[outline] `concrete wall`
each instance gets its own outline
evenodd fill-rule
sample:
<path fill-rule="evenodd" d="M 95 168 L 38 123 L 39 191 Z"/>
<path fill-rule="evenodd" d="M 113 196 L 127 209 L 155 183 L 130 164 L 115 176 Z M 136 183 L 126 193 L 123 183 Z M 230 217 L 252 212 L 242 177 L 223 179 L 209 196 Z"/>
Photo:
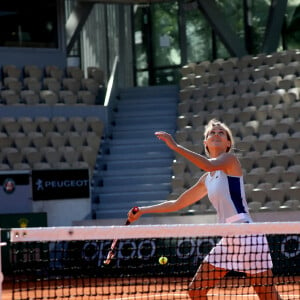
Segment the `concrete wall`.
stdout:
<path fill-rule="evenodd" d="M 36 65 L 42 67 L 49 65 L 55 65 L 64 68 L 66 65 L 66 54 L 62 51 L 58 49 L 51 49 L 31 48 L 25 49 L 27 48 L 14 48 L 0 47 L 0 66 L 12 64 L 15 65 L 21 69 L 26 65 Z"/>
<path fill-rule="evenodd" d="M 54 226 L 72 226 L 74 221 L 84 219 L 91 211 L 91 201 L 88 197 L 88 199 L 78 199 L 58 200 L 36 201 L 32 203 L 34 213 L 43 212 L 47 212 L 48 225 L 49 227 Z"/>
<path fill-rule="evenodd" d="M 50 107 L 48 106 L 41 106 L 37 105 L 35 106 L 26 105 L 22 106 L 2 106 L 0 110 L 0 117 L 6 117 L 8 116 L 16 118 L 26 116 L 34 118 L 35 117 L 45 116 L 51 118 L 55 116 L 63 116 L 67 117 L 80 116 L 82 117 L 93 116 L 99 117 L 105 124 L 106 122 L 107 108 L 103 106 L 99 105 L 77 106 L 69 106 L 59 105 Z"/>
<path fill-rule="evenodd" d="M 185 216 L 165 216 L 144 216 L 134 224 L 138 225 L 142 225 L 173 224 L 209 224 L 216 223 L 217 219 L 215 214 L 206 214 L 208 215 Z M 263 212 L 251 213 L 252 217 L 255 222 L 293 222 L 300 221 L 300 215 L 298 211 L 270 211 L 268 212 Z M 87 220 L 77 221 L 73 222 L 73 225 L 78 226 L 102 226 L 123 225 L 126 217 L 125 215 L 123 219 L 109 219 Z"/>

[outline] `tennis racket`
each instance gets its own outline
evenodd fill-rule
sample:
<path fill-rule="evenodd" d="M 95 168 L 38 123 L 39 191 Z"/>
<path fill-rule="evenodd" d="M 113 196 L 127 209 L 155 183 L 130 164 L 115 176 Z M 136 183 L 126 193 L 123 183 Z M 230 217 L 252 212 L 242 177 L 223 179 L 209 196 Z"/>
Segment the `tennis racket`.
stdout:
<path fill-rule="evenodd" d="M 116 252 L 117 242 L 118 244 L 118 239 L 114 239 L 111 245 L 109 252 L 108 252 L 106 260 L 104 262 L 105 266 L 106 265 L 110 264 L 111 261 L 114 257 Z M 132 213 L 135 214 L 139 211 L 139 208 L 137 207 L 133 207 L 132 209 Z M 126 227 L 128 225 L 130 225 L 130 221 L 127 219 L 125 223 Z"/>

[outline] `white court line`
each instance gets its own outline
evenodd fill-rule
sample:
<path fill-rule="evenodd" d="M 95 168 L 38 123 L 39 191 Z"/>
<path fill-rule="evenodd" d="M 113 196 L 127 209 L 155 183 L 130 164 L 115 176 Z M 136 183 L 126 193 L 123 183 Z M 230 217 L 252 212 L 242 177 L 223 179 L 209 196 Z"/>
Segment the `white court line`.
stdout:
<path fill-rule="evenodd" d="M 173 296 L 171 297 L 177 296 L 175 297 L 180 297 L 185 296 L 187 300 L 188 298 L 187 293 L 159 293 L 156 295 L 149 295 L 133 296 L 125 297 L 110 299 L 111 300 L 135 300 L 150 299 L 148 300 L 155 299 L 164 299 L 168 300 L 169 299 L 165 297 Z"/>
<path fill-rule="evenodd" d="M 149 300 L 154 299 L 164 299 L 168 300 L 169 299 L 164 297 L 170 297 L 168 296 L 176 297 L 180 297 L 185 296 L 187 300 L 188 298 L 187 293 L 159 293 L 156 295 L 149 295 L 131 296 L 111 299 L 110 297 L 109 300 L 141 300 L 145 299 Z M 295 299 L 300 299 L 300 294 L 298 295 L 294 294 L 292 295 L 280 295 L 282 299 L 288 299 L 290 300 Z M 209 298 L 210 297 L 218 296 L 217 297 L 223 296 L 225 300 L 227 298 L 228 298 L 233 295 L 208 294 Z M 243 298 L 248 298 L 249 296 L 253 297 L 257 296 L 256 294 L 238 295 L 238 294 L 233 296 Z"/>

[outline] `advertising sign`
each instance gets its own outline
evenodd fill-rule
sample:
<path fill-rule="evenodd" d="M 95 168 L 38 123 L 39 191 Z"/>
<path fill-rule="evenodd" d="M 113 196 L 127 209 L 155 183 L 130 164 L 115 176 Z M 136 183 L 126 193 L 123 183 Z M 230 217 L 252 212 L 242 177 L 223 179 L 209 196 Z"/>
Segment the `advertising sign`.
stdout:
<path fill-rule="evenodd" d="M 89 171 L 88 169 L 73 169 L 69 170 L 32 170 L 32 197 L 34 201 L 43 200 L 70 199 L 79 198 L 89 198 L 90 194 Z"/>

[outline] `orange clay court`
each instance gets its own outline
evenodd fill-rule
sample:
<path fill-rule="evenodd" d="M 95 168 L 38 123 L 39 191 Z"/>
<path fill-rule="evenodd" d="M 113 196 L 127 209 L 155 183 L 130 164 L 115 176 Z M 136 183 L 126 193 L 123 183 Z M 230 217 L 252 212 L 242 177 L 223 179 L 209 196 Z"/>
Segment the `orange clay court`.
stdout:
<path fill-rule="evenodd" d="M 187 284 L 184 287 L 182 283 L 189 283 L 189 279 L 178 279 L 177 278 L 164 278 L 122 279 L 116 280 L 104 279 L 77 279 L 77 283 L 73 280 L 68 280 L 43 283 L 34 282 L 24 284 L 24 290 L 21 292 L 15 292 L 14 297 L 12 291 L 12 283 L 4 282 L 3 289 L 2 300 L 17 299 L 64 299 L 68 298 L 86 300 L 141 300 L 145 299 L 153 300 L 157 299 L 166 300 L 176 299 L 189 300 L 186 290 Z M 232 279 L 228 278 L 221 281 L 221 286 L 226 286 L 226 288 L 212 288 L 208 294 L 208 299 L 214 300 L 231 300 L 238 299 L 257 300 L 258 298 L 252 287 L 247 286 L 247 279 Z M 279 279 L 274 277 L 274 283 L 280 283 L 276 287 L 282 299 L 300 299 L 300 277 L 293 278 L 296 283 L 283 283 L 289 281 L 289 277 L 282 277 Z M 62 287 L 67 284 L 71 287 Z M 243 284 L 243 287 L 238 286 Z"/>

